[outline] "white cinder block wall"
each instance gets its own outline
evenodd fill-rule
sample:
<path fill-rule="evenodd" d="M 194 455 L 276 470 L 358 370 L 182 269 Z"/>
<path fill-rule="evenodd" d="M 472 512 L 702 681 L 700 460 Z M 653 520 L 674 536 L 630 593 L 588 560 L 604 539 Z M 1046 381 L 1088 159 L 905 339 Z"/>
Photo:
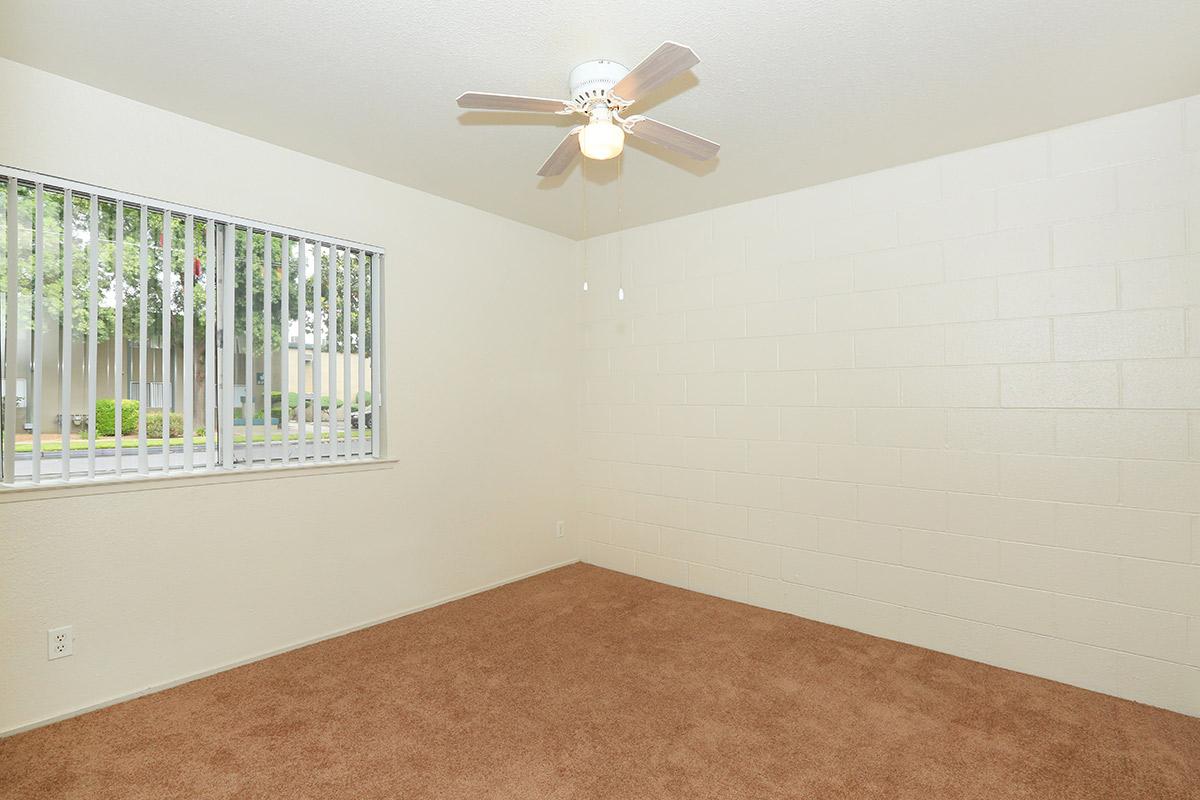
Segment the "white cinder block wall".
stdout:
<path fill-rule="evenodd" d="M 583 328 L 581 432 L 584 558 L 594 564 L 1200 715 L 1200 97 L 589 240 L 585 245 L 591 291 L 581 295 Z M 618 279 L 628 298 L 616 303 Z"/>

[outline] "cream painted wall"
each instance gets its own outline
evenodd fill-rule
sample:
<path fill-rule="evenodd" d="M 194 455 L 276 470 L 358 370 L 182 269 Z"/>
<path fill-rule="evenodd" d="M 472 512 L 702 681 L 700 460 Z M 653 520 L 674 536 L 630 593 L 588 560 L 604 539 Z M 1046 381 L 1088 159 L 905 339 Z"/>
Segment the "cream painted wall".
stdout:
<path fill-rule="evenodd" d="M 583 301 L 581 414 L 584 558 L 603 566 L 1194 714 L 1200 707 L 1200 97 L 589 240 L 587 248 L 591 289 Z M 620 272 L 628 299 L 614 300 Z"/>
<path fill-rule="evenodd" d="M 0 162 L 388 247 L 389 449 L 399 462 L 372 470 L 217 484 L 198 482 L 137 492 L 0 496 L 0 732 L 22 726 L 402 612 L 576 557 L 575 538 L 553 539 L 553 520 L 573 518 L 580 466 L 587 561 L 1192 713 L 1200 713 L 1200 552 L 1200 100 L 1191 100 L 629 231 L 588 242 L 591 290 L 577 307 L 578 272 L 561 268 L 585 247 L 383 181 L 0 60 L 0 118 Z M 47 663 L 44 630 L 65 623 L 76 626 L 76 655 Z M 614 302 L 619 262 L 628 299 Z"/>
<path fill-rule="evenodd" d="M 475 210 L 144 105 L 0 59 L 0 163 L 281 224 L 384 245 L 387 256 L 388 448 L 398 462 L 381 469 L 221 484 L 193 483 L 129 493 L 0 496 L 0 732 L 276 650 L 576 558 L 574 537 L 554 538 L 554 520 L 570 519 L 574 504 L 574 378 L 578 347 L 570 241 Z M 46 628 L 67 624 L 76 628 L 75 656 L 47 662 Z"/>

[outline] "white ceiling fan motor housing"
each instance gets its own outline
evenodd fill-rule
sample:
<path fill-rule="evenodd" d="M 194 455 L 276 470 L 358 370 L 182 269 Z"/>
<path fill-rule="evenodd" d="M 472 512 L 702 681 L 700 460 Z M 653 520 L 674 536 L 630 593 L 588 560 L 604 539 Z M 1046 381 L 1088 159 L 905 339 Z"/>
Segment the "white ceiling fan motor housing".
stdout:
<path fill-rule="evenodd" d="M 582 63 L 572 70 L 569 77 L 569 87 L 571 96 L 574 101 L 584 107 L 602 100 L 606 103 L 609 90 L 629 72 L 628 68 L 616 62 L 600 59 Z"/>

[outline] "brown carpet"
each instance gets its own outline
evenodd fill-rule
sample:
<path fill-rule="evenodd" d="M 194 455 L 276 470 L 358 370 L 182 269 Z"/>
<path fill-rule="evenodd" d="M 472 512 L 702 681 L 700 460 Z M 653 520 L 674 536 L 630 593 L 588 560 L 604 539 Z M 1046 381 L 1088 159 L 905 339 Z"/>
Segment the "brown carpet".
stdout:
<path fill-rule="evenodd" d="M 472 798 L 813 798 L 1038 798 L 1200 798 L 1200 720 L 806 620 L 676 589 L 585 565 L 574 565 L 447 605 L 0 741 L 0 796 L 25 800 L 41 798 Z"/>

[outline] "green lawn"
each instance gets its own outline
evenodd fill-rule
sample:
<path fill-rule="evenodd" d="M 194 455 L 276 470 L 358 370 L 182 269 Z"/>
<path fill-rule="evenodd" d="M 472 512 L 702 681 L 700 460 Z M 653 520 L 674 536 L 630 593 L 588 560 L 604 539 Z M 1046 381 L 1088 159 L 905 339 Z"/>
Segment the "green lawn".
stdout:
<path fill-rule="evenodd" d="M 62 446 L 61 437 L 53 434 L 43 435 L 41 446 L 42 453 L 61 452 Z M 97 437 L 95 446 L 99 449 L 110 449 L 115 447 L 115 437 Z M 70 451 L 86 451 L 88 447 L 88 439 L 71 438 Z M 122 437 L 122 450 L 136 449 L 138 444 L 136 435 Z M 15 453 L 32 453 L 32 442 L 16 442 Z M 162 438 L 153 438 L 146 441 L 148 449 L 162 448 L 163 444 Z M 203 447 L 207 441 L 203 435 L 192 438 L 194 446 Z M 182 437 L 172 437 L 169 441 L 170 446 L 183 445 L 186 440 Z M 244 433 L 235 433 L 234 440 L 237 445 L 246 442 Z M 280 442 L 284 439 L 282 432 L 277 432 L 271 435 L 271 442 Z M 264 435 L 260 433 L 252 435 L 251 442 L 260 443 L 265 441 Z M 290 435 L 289 440 L 297 443 L 300 439 L 298 432 Z M 314 442 L 314 436 L 310 434 L 305 437 L 305 442 Z M 330 439 L 328 433 L 323 433 L 321 441 L 326 442 Z M 357 438 L 359 431 L 351 431 L 352 438 Z M 372 431 L 366 430 L 366 437 L 371 439 Z M 340 434 L 336 440 L 343 441 L 346 437 Z"/>

